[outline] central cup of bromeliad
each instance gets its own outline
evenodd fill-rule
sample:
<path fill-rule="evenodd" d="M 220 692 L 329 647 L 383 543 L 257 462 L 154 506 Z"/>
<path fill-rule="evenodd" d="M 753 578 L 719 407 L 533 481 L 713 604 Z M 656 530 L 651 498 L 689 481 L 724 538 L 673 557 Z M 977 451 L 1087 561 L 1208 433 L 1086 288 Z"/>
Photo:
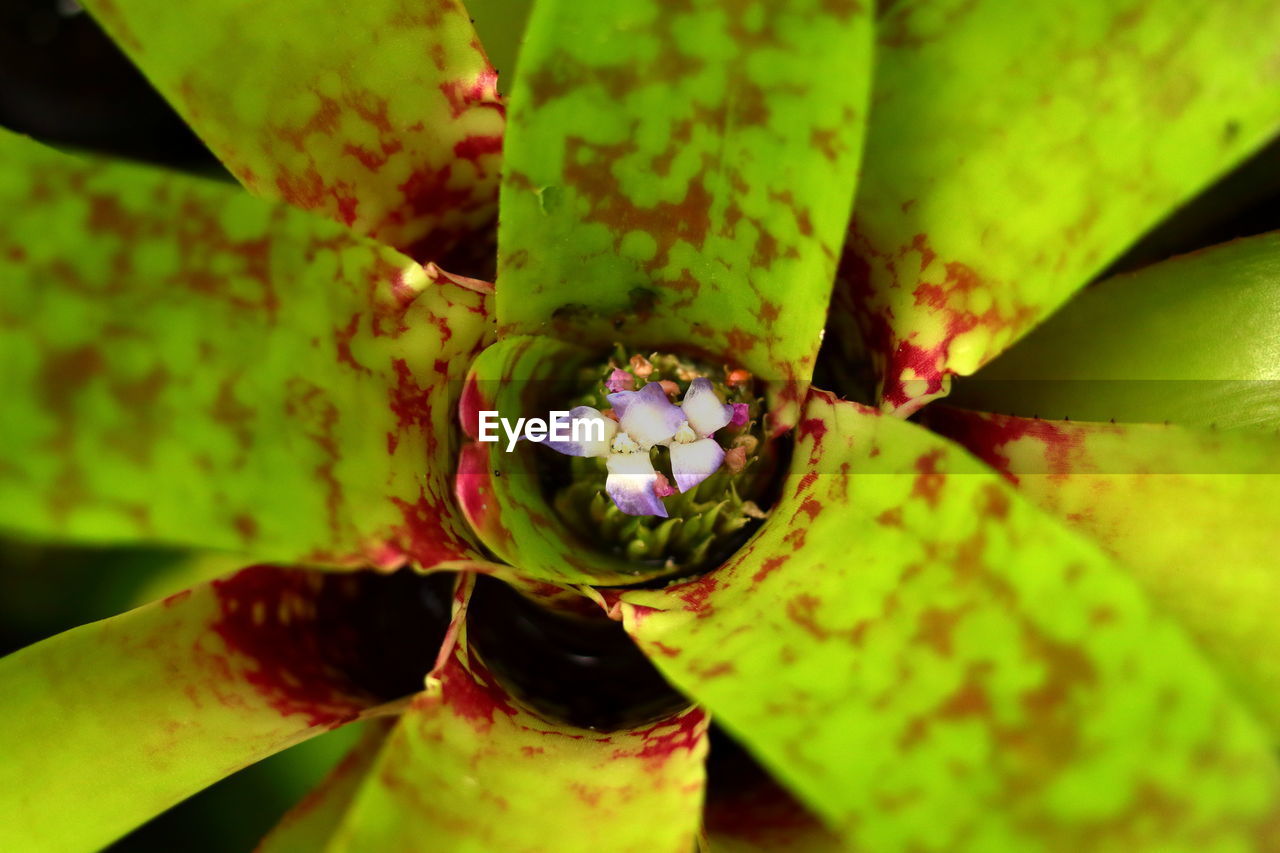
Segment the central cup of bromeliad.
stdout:
<path fill-rule="evenodd" d="M 502 442 L 505 449 L 514 450 L 521 438 L 546 447 L 537 464 L 546 470 L 551 502 L 563 522 L 579 536 L 628 559 L 664 566 L 667 570 L 692 572 L 708 569 L 741 544 L 766 513 L 762 506 L 775 459 L 763 435 L 764 403 L 751 373 L 731 366 L 716 367 L 698 359 L 667 353 L 632 353 L 619 346 L 606 361 L 581 368 L 576 384 L 582 392 L 543 418 L 509 420 L 487 411 L 480 413 L 479 441 Z"/>

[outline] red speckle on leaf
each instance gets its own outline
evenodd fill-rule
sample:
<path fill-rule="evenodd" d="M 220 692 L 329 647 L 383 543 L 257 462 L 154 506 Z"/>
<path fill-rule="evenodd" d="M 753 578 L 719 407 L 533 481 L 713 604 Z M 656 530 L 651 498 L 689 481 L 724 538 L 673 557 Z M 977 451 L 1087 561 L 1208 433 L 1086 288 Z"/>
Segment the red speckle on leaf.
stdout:
<path fill-rule="evenodd" d="M 417 218 L 471 209 L 476 204 L 472 191 L 467 185 L 455 186 L 452 164 L 446 164 L 437 168 L 426 165 L 418 166 L 398 188 L 404 198 L 400 212 L 389 217 L 390 222 L 397 225 L 410 213 Z M 442 256 L 456 235 L 449 234 L 436 237 L 429 235 L 413 245 L 411 255 L 416 258 L 438 257 Z"/>
<path fill-rule="evenodd" d="M 795 516 L 796 517 L 803 513 L 808 515 L 810 522 L 814 521 L 820 515 L 824 508 L 822 503 L 816 499 L 812 498 L 806 498 L 797 509 Z"/>
<path fill-rule="evenodd" d="M 915 467 L 918 473 L 913 484 L 912 493 L 913 497 L 923 498 L 931 507 L 937 507 L 941 490 L 945 484 L 946 475 L 937 469 L 938 462 L 942 460 L 944 452 L 941 448 L 935 448 L 917 459 L 915 463 Z"/>
<path fill-rule="evenodd" d="M 569 137 L 566 142 L 564 181 L 586 199 L 590 206 L 585 221 L 602 223 L 614 233 L 615 249 L 620 250 L 622 238 L 632 230 L 646 231 L 658 240 L 657 252 L 645 264 L 646 270 L 657 271 L 667 266 L 672 248 L 681 240 L 700 250 L 712 228 L 710 215 L 713 199 L 705 185 L 706 174 L 695 175 L 687 183 L 684 197 L 678 202 L 660 202 L 649 208 L 635 204 L 621 186 L 613 168 L 617 161 L 635 152 L 635 143 L 629 139 L 615 144 L 599 144 L 577 137 Z"/>
<path fill-rule="evenodd" d="M 752 578 L 753 583 L 757 584 L 763 581 L 772 573 L 783 566 L 789 558 L 787 555 L 780 555 L 765 559 L 760 569 L 755 572 Z"/>
<path fill-rule="evenodd" d="M 910 242 L 895 249 L 881 250 L 863 235 L 855 224 L 850 233 L 849 246 L 842 259 L 835 301 L 856 315 L 868 348 L 884 362 L 882 400 L 894 408 L 910 411 L 921 397 L 938 395 L 949 372 L 944 367 L 953 340 L 982 326 L 993 332 L 1025 329 L 1035 321 L 1037 311 L 1026 305 L 1003 306 L 995 303 L 979 314 L 965 308 L 974 292 L 992 285 L 964 262 L 950 261 L 941 268 L 944 276 L 941 282 L 918 280 L 936 265 L 937 256 L 924 233 L 915 234 Z M 917 279 L 912 287 L 913 306 L 941 317 L 944 331 L 939 342 L 925 346 L 912 339 L 913 333 L 901 338 L 895 333 L 893 308 L 883 303 L 887 282 L 898 282 L 907 275 Z M 919 258 L 909 274 L 902 272 L 901 264 L 911 258 Z"/>
<path fill-rule="evenodd" d="M 813 486 L 819 476 L 817 472 L 810 471 L 804 474 L 798 481 L 794 494 L 798 496 Z M 825 431 L 825 424 L 823 428 Z"/>
<path fill-rule="evenodd" d="M 292 126 L 278 125 L 272 128 L 277 137 L 291 146 L 300 153 L 305 153 L 307 149 L 307 137 L 313 135 L 331 136 L 338 129 L 343 111 L 338 101 L 314 89 L 312 93 L 320 103 L 305 122 Z"/>
<path fill-rule="evenodd" d="M 831 161 L 838 161 L 844 150 L 844 145 L 840 140 L 843 134 L 841 128 L 814 128 L 811 132 L 811 147 L 819 152 L 827 159 Z"/>
<path fill-rule="evenodd" d="M 432 426 L 432 408 L 430 390 L 419 385 L 410 366 L 404 359 L 394 359 L 392 364 L 396 377 L 396 385 L 388 389 L 389 407 L 396 418 L 396 442 L 389 441 L 389 450 L 394 453 L 400 437 L 407 433 L 415 434 L 426 442 L 429 452 L 436 438 Z"/>
<path fill-rule="evenodd" d="M 985 501 L 982 512 L 988 517 L 1000 521 L 1007 518 L 1010 506 L 1010 499 L 1001 489 L 994 485 L 988 484 L 984 490 Z"/>
<path fill-rule="evenodd" d="M 504 138 L 498 134 L 488 136 L 471 136 L 457 142 L 453 147 L 454 155 L 459 159 L 471 161 L 477 164 L 477 168 L 483 171 L 486 163 L 490 157 L 500 154 Z"/>
<path fill-rule="evenodd" d="M 389 141 L 381 144 L 378 151 L 372 151 L 361 145 L 350 143 L 344 145 L 344 153 L 355 158 L 367 169 L 372 172 L 378 172 L 392 156 L 400 152 L 404 145 L 398 141 Z"/>
<path fill-rule="evenodd" d="M 923 610 L 917 618 L 917 631 L 915 639 L 933 648 L 939 655 L 948 656 L 952 653 L 952 635 L 956 627 L 962 620 L 967 611 L 965 608 L 948 610 L 936 607 L 930 607 Z"/>
<path fill-rule="evenodd" d="M 447 81 L 440 84 L 439 88 L 448 101 L 453 119 L 457 119 L 474 106 L 492 107 L 502 112 L 503 106 L 497 90 L 497 72 L 491 69 L 479 73 L 472 81 L 460 79 Z"/>
<path fill-rule="evenodd" d="M 466 559 L 473 555 L 473 551 L 445 522 L 451 511 L 443 500 L 429 498 L 424 489 L 415 503 L 396 498 L 391 500 L 403 515 L 403 523 L 388 539 L 393 542 L 419 567 L 428 568 L 446 561 Z"/>
<path fill-rule="evenodd" d="M 335 345 L 337 353 L 338 363 L 347 365 L 358 372 L 366 373 L 370 372 L 368 368 L 356 361 L 351 350 L 351 343 L 358 331 L 362 314 L 354 313 L 345 327 L 334 327 L 334 333 Z"/>
<path fill-rule="evenodd" d="M 814 460 L 821 451 L 822 442 L 828 428 L 824 420 L 820 418 L 810 418 L 799 421 L 797 432 L 797 441 L 803 441 L 811 437 L 813 441 L 813 446 L 810 452 L 810 458 Z"/>
<path fill-rule="evenodd" d="M 816 619 L 817 610 L 821 603 L 820 599 L 812 595 L 802 594 L 794 597 L 787 602 L 786 609 L 786 615 L 791 621 L 807 633 L 819 640 L 825 640 L 830 636 L 830 632 L 819 625 Z"/>
<path fill-rule="evenodd" d="M 714 607 L 709 600 L 711 595 L 719 587 L 719 580 L 713 575 L 705 575 L 697 579 L 676 586 L 671 589 L 684 603 L 684 609 L 695 614 L 701 619 L 714 613 Z"/>
<path fill-rule="evenodd" d="M 876 519 L 877 523 L 883 526 L 900 527 L 903 525 L 903 510 L 899 507 L 894 507 L 879 514 Z"/>
<path fill-rule="evenodd" d="M 106 366 L 99 348 L 88 344 L 66 350 L 54 350 L 48 351 L 41 365 L 39 388 L 41 402 L 46 410 L 59 422 L 61 429 L 69 434 L 72 428 L 75 410 L 74 403 L 80 393 Z"/>
<path fill-rule="evenodd" d="M 255 415 L 255 410 L 239 401 L 234 394 L 235 377 L 228 377 L 221 381 L 215 401 L 208 410 L 209 417 L 215 422 L 229 430 L 241 451 L 246 453 L 251 449 L 253 442 L 253 426 Z"/>
<path fill-rule="evenodd" d="M 517 709 L 510 703 L 509 698 L 490 673 L 474 660 L 469 663 L 471 671 L 466 670 L 455 656 L 449 659 L 440 675 L 445 705 L 457 716 L 469 722 L 478 732 L 485 733 L 491 729 L 495 721 L 495 714 L 501 714 L 509 717 L 517 715 Z"/>
<path fill-rule="evenodd" d="M 725 337 L 729 352 L 735 355 L 748 352 L 755 347 L 759 337 L 736 328 L 729 331 Z"/>
<path fill-rule="evenodd" d="M 1006 449 L 1006 445 L 1025 440 L 1041 444 L 1042 458 L 1048 473 L 1057 474 L 1069 473 L 1078 467 L 1078 460 L 1083 452 L 1084 435 L 1080 429 L 1067 422 L 1056 423 L 1051 421 L 972 412 L 939 405 L 927 414 L 926 421 L 930 428 L 954 440 L 969 451 L 1016 483 L 1018 478 Z"/>
<path fill-rule="evenodd" d="M 681 653 L 679 649 L 671 647 L 657 640 L 648 642 L 648 646 L 660 654 L 664 656 L 673 658 L 678 657 Z"/>
<path fill-rule="evenodd" d="M 827 427 L 824 421 L 820 418 L 803 419 L 798 426 L 798 433 L 801 440 L 813 435 L 815 443 L 819 444 L 827 431 Z"/>
<path fill-rule="evenodd" d="M 593 810 L 598 808 L 600 804 L 602 794 L 602 790 L 589 788 L 587 784 L 575 782 L 570 784 L 570 789 L 579 800 Z"/>
<path fill-rule="evenodd" d="M 334 672 L 331 656 L 323 649 L 344 643 L 342 620 L 319 620 L 320 609 L 316 605 L 326 581 L 322 574 L 257 566 L 211 584 L 218 600 L 219 616 L 211 627 L 232 655 L 229 665 L 282 715 L 305 714 L 309 726 L 334 727 L 354 719 L 368 703 L 346 678 Z"/>
<path fill-rule="evenodd" d="M 703 681 L 712 680 L 727 675 L 733 674 L 736 670 L 732 662 L 728 661 L 721 661 L 704 667 L 699 660 L 690 660 L 689 665 L 690 672 Z"/>
<path fill-rule="evenodd" d="M 336 466 L 341 457 L 336 432 L 339 419 L 339 411 L 324 389 L 300 377 L 292 377 L 286 385 L 285 412 L 303 428 L 303 433 L 320 451 L 321 460 L 314 468 L 315 474 L 325 487 L 328 522 L 331 530 L 337 535 L 342 527 L 343 486 L 336 476 Z"/>
<path fill-rule="evenodd" d="M 247 544 L 252 542 L 257 537 L 258 531 L 258 524 L 251 516 L 242 513 L 233 518 L 233 525 L 243 541 Z"/>
<path fill-rule="evenodd" d="M 660 722 L 638 733 L 643 738 L 641 748 L 633 753 L 635 757 L 660 763 L 665 761 L 679 751 L 693 751 L 705 737 L 709 721 L 705 713 L 699 709 L 691 709 L 669 720 Z M 620 749 L 616 755 L 621 758 L 628 757 L 629 750 Z"/>

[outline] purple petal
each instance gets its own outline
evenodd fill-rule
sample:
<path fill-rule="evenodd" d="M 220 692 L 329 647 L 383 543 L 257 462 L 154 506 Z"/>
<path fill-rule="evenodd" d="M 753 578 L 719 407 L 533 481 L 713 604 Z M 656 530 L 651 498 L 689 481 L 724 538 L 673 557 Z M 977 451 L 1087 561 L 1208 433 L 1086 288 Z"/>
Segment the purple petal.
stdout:
<path fill-rule="evenodd" d="M 649 383 L 638 391 L 621 391 L 607 396 L 618 416 L 621 428 L 644 450 L 668 440 L 674 435 L 686 417 L 681 408 L 672 404 L 658 383 Z"/>
<path fill-rule="evenodd" d="M 555 432 L 549 431 L 548 438 L 541 443 L 565 455 L 592 457 L 606 456 L 609 452 L 611 442 L 618 429 L 617 423 L 606 417 L 598 410 L 589 406 L 578 406 L 568 412 L 568 416 L 562 416 L 553 420 L 552 426 L 561 425 L 560 430 L 569 436 L 568 440 L 560 441 L 550 438 Z M 578 440 L 573 439 L 574 422 L 577 422 Z M 598 421 L 602 426 L 595 426 Z M 595 438 L 602 435 L 600 439 Z"/>
<path fill-rule="evenodd" d="M 719 468 L 726 453 L 714 439 L 705 438 L 695 442 L 684 444 L 673 444 L 670 449 L 672 469 L 676 485 L 681 492 L 686 492 L 694 488 Z"/>
<path fill-rule="evenodd" d="M 733 414 L 729 425 L 737 427 L 747 424 L 749 420 L 749 404 L 745 403 L 732 403 Z"/>
<path fill-rule="evenodd" d="M 614 369 L 604 384 L 612 392 L 617 392 L 634 390 L 635 386 L 635 377 L 627 371 L 620 369 Z"/>
<path fill-rule="evenodd" d="M 622 512 L 632 516 L 652 515 L 668 517 L 667 510 L 654 491 L 657 475 L 647 452 L 625 454 L 613 454 L 608 457 L 607 466 L 609 472 L 606 481 L 606 492 Z"/>
<path fill-rule="evenodd" d="M 666 400 L 666 394 L 658 383 L 648 383 L 638 391 L 621 391 L 608 394 L 607 398 L 620 420 L 625 415 L 633 401 L 638 401 L 652 398 L 656 401 L 655 393 L 661 393 L 662 398 Z"/>
<path fill-rule="evenodd" d="M 692 381 L 683 399 L 682 408 L 690 426 L 699 437 L 705 438 L 711 436 L 719 429 L 729 424 L 734 414 L 733 407 L 723 403 L 715 392 L 710 381 L 700 377 Z"/>

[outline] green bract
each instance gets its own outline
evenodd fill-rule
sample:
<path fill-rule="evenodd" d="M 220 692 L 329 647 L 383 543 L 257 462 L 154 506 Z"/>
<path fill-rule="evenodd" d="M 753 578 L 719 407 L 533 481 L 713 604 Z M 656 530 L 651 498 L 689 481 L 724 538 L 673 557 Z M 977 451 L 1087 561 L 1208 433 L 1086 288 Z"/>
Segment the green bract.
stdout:
<path fill-rule="evenodd" d="M 990 0 L 863 3 L 852 0 L 537 0 L 528 16 L 477 3 L 482 27 L 520 71 L 506 104 L 465 9 L 455 0 L 322 3 L 315 0 L 89 0 L 87 6 L 246 188 L 62 153 L 0 131 L 0 363 L 0 524 L 13 536 L 90 543 L 165 543 L 219 556 L 184 568 L 190 590 L 45 640 L 0 660 L 0 849 L 96 849 L 223 776 L 329 729 L 368 720 L 347 759 L 265 839 L 264 850 L 764 850 L 1245 850 L 1273 848 L 1280 837 L 1280 544 L 1279 237 L 1257 236 L 1079 289 L 1139 235 L 1280 131 L 1280 18 L 1270 0 L 1099 0 L 1018 7 Z M 520 414 L 603 359 L 615 344 L 747 368 L 767 385 L 770 450 L 789 462 L 761 529 L 719 568 L 675 580 L 592 548 L 557 518 L 528 446 L 510 454 L 476 441 L 477 410 Z M 689 702 L 659 719 L 599 732 L 536 714 L 467 638 L 475 573 L 491 574 L 567 620 L 613 618 Z M 437 626 L 392 641 L 369 627 L 370 594 L 413 573 L 451 572 Z M 869 407 L 811 387 L 824 328 L 836 368 L 873 367 L 881 398 Z M 714 723 L 747 750 L 777 782 L 728 795 L 716 788 Z M 497 236 L 496 285 L 440 268 L 490 251 Z M 381 679 L 373 662 L 404 647 L 416 655 L 410 682 Z"/>
<path fill-rule="evenodd" d="M 775 406 L 775 417 L 787 418 L 811 375 L 857 173 L 870 71 L 870 20 L 859 4 L 804 0 L 782 4 L 628 2 L 623 6 L 552 2 L 535 4 L 512 104 L 504 169 L 496 304 L 502 332 L 550 334 L 607 345 L 618 338 L 650 349 L 691 345 L 741 364 L 763 378 L 777 382 L 793 406 Z"/>

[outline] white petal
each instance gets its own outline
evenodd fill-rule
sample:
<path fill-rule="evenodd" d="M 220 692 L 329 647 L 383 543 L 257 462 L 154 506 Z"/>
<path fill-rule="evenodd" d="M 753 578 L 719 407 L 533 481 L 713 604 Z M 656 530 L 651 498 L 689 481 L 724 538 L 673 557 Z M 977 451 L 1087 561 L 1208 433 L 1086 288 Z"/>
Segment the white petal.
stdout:
<path fill-rule="evenodd" d="M 608 476 L 606 480 L 606 491 L 619 509 L 629 515 L 654 515 L 666 518 L 668 514 L 665 507 L 654 491 L 657 476 L 647 451 L 627 454 L 611 454 L 607 460 Z"/>
<path fill-rule="evenodd" d="M 592 457 L 606 456 L 610 451 L 610 444 L 618 429 L 618 424 L 594 408 L 587 406 L 579 406 L 569 411 L 567 418 L 560 418 L 555 422 L 566 424 L 561 429 L 571 437 L 567 441 L 555 441 L 548 438 L 543 443 L 555 450 L 566 455 Z M 575 426 L 578 431 L 579 441 L 573 438 Z"/>
<path fill-rule="evenodd" d="M 677 488 L 683 493 L 694 488 L 719 468 L 726 453 L 714 439 L 706 438 L 689 444 L 674 444 L 670 446 L 672 470 Z"/>
<path fill-rule="evenodd" d="M 731 421 L 733 414 L 733 407 L 722 402 L 714 390 L 710 381 L 700 377 L 692 381 L 684 396 L 681 407 L 690 425 L 699 436 L 704 438 L 712 435 Z"/>
<path fill-rule="evenodd" d="M 633 438 L 640 447 L 646 450 L 654 445 L 663 443 L 671 439 L 685 418 L 680 408 L 670 403 L 659 383 L 651 383 L 634 392 L 625 391 L 609 394 L 608 398 L 619 417 L 621 429 Z"/>

